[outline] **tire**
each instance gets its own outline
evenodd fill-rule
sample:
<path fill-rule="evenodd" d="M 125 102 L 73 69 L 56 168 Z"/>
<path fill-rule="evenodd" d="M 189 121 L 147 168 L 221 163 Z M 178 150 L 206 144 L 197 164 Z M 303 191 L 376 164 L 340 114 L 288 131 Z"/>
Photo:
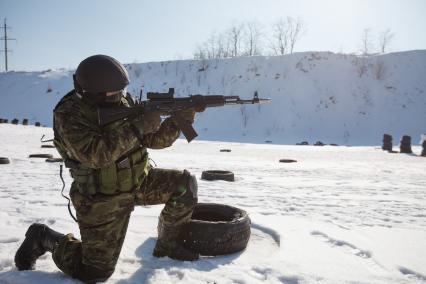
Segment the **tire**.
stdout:
<path fill-rule="evenodd" d="M 59 162 L 63 162 L 63 159 L 61 158 L 49 158 L 44 161 L 52 163 Z"/>
<path fill-rule="evenodd" d="M 52 158 L 54 157 L 50 154 L 33 154 L 29 155 L 29 158 Z"/>
<path fill-rule="evenodd" d="M 41 148 L 55 148 L 55 146 L 53 145 L 41 145 Z"/>
<path fill-rule="evenodd" d="M 290 159 L 280 159 L 279 162 L 282 163 L 294 163 L 298 161 L 291 159 Z"/>
<path fill-rule="evenodd" d="M 246 211 L 231 206 L 211 203 L 200 203 L 196 205 L 190 222 L 184 225 L 184 229 L 181 234 L 180 240 L 185 247 L 190 250 L 206 256 L 212 256 L 229 254 L 237 252 L 245 249 L 249 240 L 251 232 L 250 227 L 251 222 Z"/>
<path fill-rule="evenodd" d="M 233 173 L 229 171 L 215 170 L 211 170 L 207 171 L 203 171 L 200 179 L 212 181 L 215 180 L 221 180 L 233 182 L 235 179 L 234 180 L 234 175 Z"/>
<path fill-rule="evenodd" d="M 220 149 L 220 152 L 231 152 L 231 149 Z"/>
<path fill-rule="evenodd" d="M 0 164 L 9 164 L 10 162 L 9 158 L 4 157 L 0 157 Z"/>

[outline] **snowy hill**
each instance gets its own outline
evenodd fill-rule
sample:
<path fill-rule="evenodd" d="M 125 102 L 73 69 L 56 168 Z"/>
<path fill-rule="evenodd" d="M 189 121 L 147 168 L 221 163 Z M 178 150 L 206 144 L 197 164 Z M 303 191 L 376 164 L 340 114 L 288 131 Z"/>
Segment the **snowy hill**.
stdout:
<path fill-rule="evenodd" d="M 256 90 L 261 97 L 272 97 L 272 103 L 260 106 L 226 107 L 219 109 L 210 109 L 201 114 L 195 124 L 200 140 L 211 140 L 253 142 L 262 143 L 267 140 L 280 144 L 294 143 L 306 140 L 312 143 L 318 140 L 328 143 L 359 145 L 379 145 L 384 132 L 393 135 L 395 145 L 403 134 L 412 136 L 413 143 L 417 143 L 421 133 L 426 133 L 426 50 L 420 50 L 365 57 L 324 52 L 307 52 L 275 57 L 247 57 L 211 60 L 188 60 L 134 64 L 127 65 L 131 78 L 130 92 L 137 97 L 142 87 L 144 93 L 151 91 L 166 92 L 169 87 L 174 87 L 178 97 L 196 93 L 207 94 L 239 95 L 243 98 L 251 98 Z M 52 123 L 52 110 L 57 101 L 72 88 L 72 70 L 51 70 L 42 72 L 12 72 L 0 74 L 0 117 L 11 119 L 16 117 L 21 120 L 26 117 L 32 121 L 40 121 L 49 127 Z"/>
<path fill-rule="evenodd" d="M 187 284 L 211 283 L 224 284 L 236 283 L 247 284 L 308 284 L 312 283 L 331 284 L 413 284 L 426 283 L 426 231 L 425 158 L 414 155 L 391 154 L 372 147 L 322 147 L 194 141 L 190 144 L 179 139 L 171 148 L 149 152 L 159 167 L 187 169 L 199 179 L 199 201 L 223 203 L 241 208 L 248 212 L 252 222 L 251 237 L 246 250 L 239 253 L 216 257 L 204 257 L 194 262 L 181 262 L 166 258 L 154 258 L 151 254 L 155 243 L 157 219 L 163 205 L 139 207 L 132 213 L 128 231 L 115 272 L 106 283 L 134 284 L 139 283 L 162 284 L 166 283 Z M 47 283 L 76 284 L 81 283 L 58 271 L 48 252 L 37 263 L 37 270 L 18 272 L 14 266 L 13 256 L 23 239 L 27 227 L 34 222 L 44 223 L 63 233 L 73 232 L 79 238 L 78 227 L 68 214 L 65 201 L 60 194 L 59 165 L 28 158 L 29 154 L 44 152 L 58 155 L 55 149 L 41 149 L 39 139 L 43 133 L 52 138 L 52 129 L 0 124 L 0 156 L 10 156 L 11 164 L 0 165 L 0 284 L 43 284 Z M 236 178 L 235 182 L 200 180 L 201 172 L 209 169 L 233 170 Z M 298 163 L 286 164 L 277 162 L 282 158 L 296 159 Z M 64 174 L 68 190 L 71 180 L 70 175 Z M 223 148 L 232 149 L 229 153 L 219 152 Z M 412 148 L 416 154 L 420 152 L 420 146 Z"/>

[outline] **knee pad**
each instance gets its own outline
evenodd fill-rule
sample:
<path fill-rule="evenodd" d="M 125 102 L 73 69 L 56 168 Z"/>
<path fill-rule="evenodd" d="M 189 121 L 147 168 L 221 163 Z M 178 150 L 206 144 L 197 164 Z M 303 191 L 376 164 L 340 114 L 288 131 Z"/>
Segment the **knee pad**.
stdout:
<path fill-rule="evenodd" d="M 194 198 L 198 198 L 198 189 L 197 178 L 193 175 L 192 175 L 187 172 L 189 175 L 188 180 L 188 190 L 192 193 L 192 197 Z"/>
<path fill-rule="evenodd" d="M 183 201 L 185 203 L 192 203 L 197 201 L 198 197 L 198 188 L 197 181 L 195 176 L 190 174 L 190 172 L 186 170 L 184 170 L 181 182 L 177 189 L 177 190 L 174 197 L 179 200 Z"/>
<path fill-rule="evenodd" d="M 197 198 L 198 198 L 198 186 L 197 181 L 195 175 L 191 175 L 187 170 L 184 170 L 184 173 L 187 177 L 187 186 L 188 190 L 194 199 Z"/>

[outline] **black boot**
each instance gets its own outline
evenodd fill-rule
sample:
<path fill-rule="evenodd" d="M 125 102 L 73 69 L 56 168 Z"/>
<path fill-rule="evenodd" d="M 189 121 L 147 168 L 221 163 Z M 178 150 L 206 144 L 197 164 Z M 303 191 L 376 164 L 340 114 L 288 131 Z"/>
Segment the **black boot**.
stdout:
<path fill-rule="evenodd" d="M 64 235 L 51 229 L 47 225 L 35 223 L 30 226 L 25 234 L 26 238 L 17 251 L 15 255 L 15 264 L 18 270 L 34 270 L 36 260 L 46 252 L 46 251 L 53 252 L 55 246 L 60 240 Z"/>
<path fill-rule="evenodd" d="M 154 257 L 162 257 L 167 256 L 173 259 L 187 261 L 191 261 L 199 259 L 199 254 L 191 251 L 185 248 L 182 244 L 178 242 L 178 237 L 180 233 L 182 226 L 177 226 L 165 225 L 160 222 L 158 230 L 158 237 L 153 253 Z"/>

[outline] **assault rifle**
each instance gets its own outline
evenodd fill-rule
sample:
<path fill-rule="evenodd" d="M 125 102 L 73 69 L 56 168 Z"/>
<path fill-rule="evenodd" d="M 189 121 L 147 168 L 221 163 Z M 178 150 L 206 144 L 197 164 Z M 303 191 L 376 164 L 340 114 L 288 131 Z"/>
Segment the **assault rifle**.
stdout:
<path fill-rule="evenodd" d="M 194 95 L 187 97 L 174 98 L 174 88 L 169 88 L 168 93 L 147 92 L 147 101 L 142 101 L 131 107 L 120 106 L 114 107 L 103 107 L 98 109 L 98 113 L 99 125 L 102 126 L 118 120 L 131 118 L 151 112 L 157 112 L 163 115 L 171 115 L 186 138 L 188 142 L 192 141 L 198 135 L 190 123 L 186 121 L 180 116 L 178 112 L 186 109 L 203 110 L 210 107 L 218 107 L 226 105 L 257 104 L 271 101 L 268 99 L 259 98 L 256 91 L 252 100 L 243 100 L 236 96 L 206 95 Z"/>

